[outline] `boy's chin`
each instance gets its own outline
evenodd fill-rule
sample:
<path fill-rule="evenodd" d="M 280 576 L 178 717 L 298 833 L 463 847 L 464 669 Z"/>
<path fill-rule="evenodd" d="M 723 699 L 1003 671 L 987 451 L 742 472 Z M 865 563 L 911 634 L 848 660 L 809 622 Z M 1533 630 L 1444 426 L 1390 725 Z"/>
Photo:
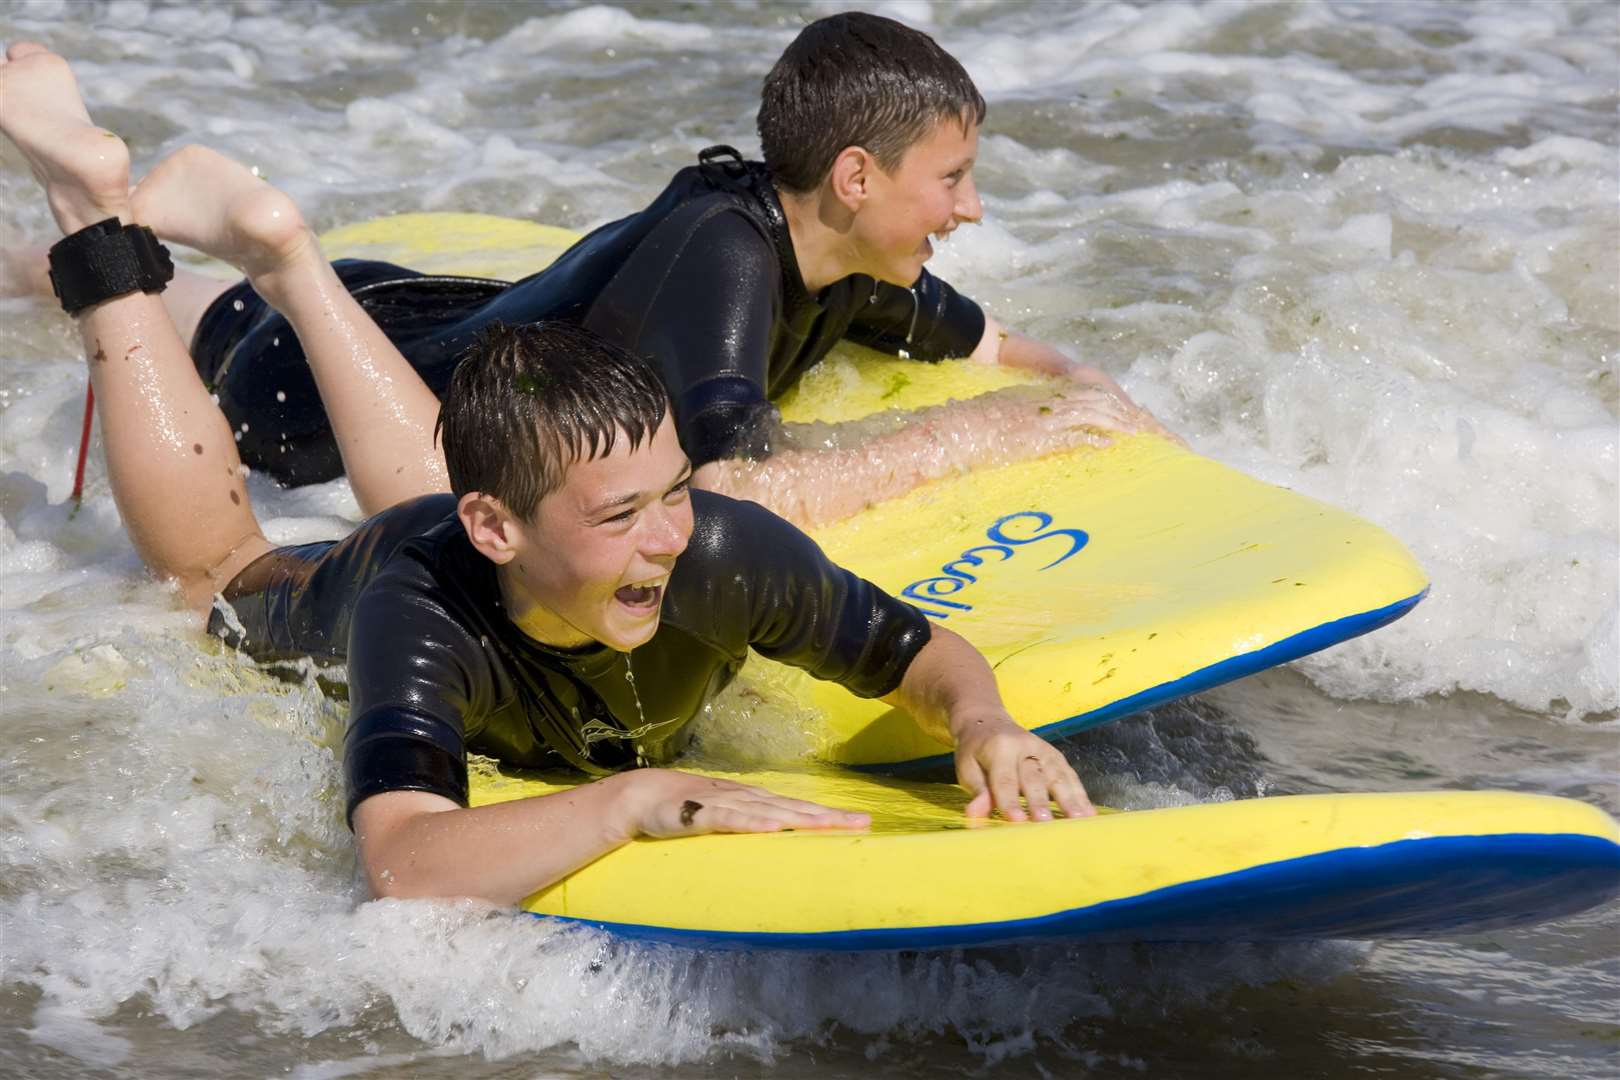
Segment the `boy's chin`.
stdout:
<path fill-rule="evenodd" d="M 659 614 L 655 614 L 648 620 L 615 620 L 615 624 L 610 627 L 604 627 L 604 634 L 598 639 L 613 649 L 623 652 L 628 652 L 647 643 L 655 636 L 660 624 Z"/>
<path fill-rule="evenodd" d="M 928 257 L 918 253 L 904 260 L 890 265 L 884 273 L 876 275 L 880 280 L 898 287 L 908 289 L 915 284 L 921 274 Z"/>

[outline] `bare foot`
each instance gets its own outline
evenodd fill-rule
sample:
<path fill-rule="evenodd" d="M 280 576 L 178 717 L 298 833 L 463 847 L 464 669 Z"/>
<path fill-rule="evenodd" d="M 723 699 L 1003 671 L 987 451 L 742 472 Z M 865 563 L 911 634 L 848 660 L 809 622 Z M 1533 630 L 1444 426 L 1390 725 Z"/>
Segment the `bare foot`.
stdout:
<path fill-rule="evenodd" d="M 195 145 L 183 147 L 157 164 L 130 195 L 134 220 L 153 229 L 161 238 L 188 246 L 236 266 L 253 281 L 254 287 L 273 302 L 282 278 L 320 257 L 318 245 L 292 200 L 236 162 L 205 147 Z"/>
<path fill-rule="evenodd" d="M 65 60 L 35 42 L 13 44 L 0 64 L 0 131 L 20 150 L 46 194 L 51 211 L 65 235 L 110 217 L 127 217 L 129 208 L 129 154 L 121 138 L 91 123 L 77 84 Z"/>

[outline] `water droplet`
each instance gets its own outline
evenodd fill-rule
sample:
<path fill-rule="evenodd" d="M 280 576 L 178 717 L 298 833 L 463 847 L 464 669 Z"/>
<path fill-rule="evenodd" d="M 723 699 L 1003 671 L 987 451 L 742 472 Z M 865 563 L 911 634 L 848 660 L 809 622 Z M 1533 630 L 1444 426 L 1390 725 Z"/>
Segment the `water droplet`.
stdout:
<path fill-rule="evenodd" d="M 279 347 L 281 343 L 279 336 L 273 338 L 272 343 L 272 347 Z"/>
<path fill-rule="evenodd" d="M 238 312 L 245 310 L 245 302 L 239 299 L 233 302 L 233 309 Z"/>
<path fill-rule="evenodd" d="M 278 403 L 283 403 L 287 400 L 285 391 L 278 390 L 275 396 Z"/>

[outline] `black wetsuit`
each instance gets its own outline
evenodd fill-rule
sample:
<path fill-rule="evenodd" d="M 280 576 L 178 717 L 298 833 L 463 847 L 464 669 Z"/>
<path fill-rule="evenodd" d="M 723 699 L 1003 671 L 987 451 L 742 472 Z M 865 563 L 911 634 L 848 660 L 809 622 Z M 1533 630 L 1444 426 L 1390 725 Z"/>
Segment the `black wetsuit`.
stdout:
<path fill-rule="evenodd" d="M 856 274 L 811 295 L 805 290 L 778 197 L 760 165 L 708 151 L 700 165 L 683 169 L 646 210 L 596 229 L 543 271 L 512 285 L 473 278 L 428 277 L 387 263 L 343 261 L 336 264 L 343 280 L 437 395 L 442 395 L 462 351 L 478 331 L 495 320 L 517 325 L 551 319 L 577 322 L 655 362 L 670 392 L 682 445 L 696 466 L 718 459 L 768 453 L 770 403 L 844 338 L 925 361 L 970 354 L 982 337 L 985 321 L 977 305 L 925 271 L 909 291 Z M 198 368 L 240 438 L 239 449 L 247 465 L 289 484 L 320 482 L 341 474 L 341 463 L 323 407 L 296 337 L 287 323 L 242 283 L 217 300 L 201 320 L 192 349 Z"/>
<path fill-rule="evenodd" d="M 493 564 L 473 550 L 455 514 L 453 495 L 426 495 L 374 516 L 343 541 L 280 548 L 251 563 L 225 590 L 234 618 L 216 608 L 209 628 L 263 661 L 307 657 L 346 664 L 351 712 L 344 753 L 349 813 L 367 796 L 390 790 L 426 790 L 467 805 L 469 749 L 519 767 L 573 767 L 594 775 L 674 755 L 703 702 L 733 678 L 750 648 L 870 698 L 892 691 L 930 635 L 929 623 L 913 608 L 833 563 L 798 529 L 753 503 L 693 491 L 694 531 L 667 584 L 659 628 L 651 640 L 627 655 L 600 645 L 572 652 L 546 647 L 521 633 L 503 611 Z"/>

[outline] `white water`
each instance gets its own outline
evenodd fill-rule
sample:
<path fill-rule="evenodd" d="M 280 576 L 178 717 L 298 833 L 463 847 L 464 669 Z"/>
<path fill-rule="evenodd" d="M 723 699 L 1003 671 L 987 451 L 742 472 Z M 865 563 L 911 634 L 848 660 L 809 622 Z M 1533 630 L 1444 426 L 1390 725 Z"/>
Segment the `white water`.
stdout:
<path fill-rule="evenodd" d="M 990 220 L 958 235 L 932 265 L 1000 316 L 1106 368 L 1200 451 L 1361 513 L 1399 534 L 1432 575 L 1432 596 L 1395 626 L 1183 709 L 1101 731 L 1075 750 L 1089 784 L 1113 800 L 1141 806 L 1275 790 L 1501 786 L 1575 794 L 1615 810 L 1620 695 L 1620 512 L 1616 452 L 1620 342 L 1620 17 L 1610 4 L 1024 5 L 896 3 L 878 8 L 931 31 L 963 60 L 991 100 L 979 171 Z M 1613 910 L 1548 928 L 1417 946 L 1035 951 L 905 957 L 722 956 L 631 946 L 470 908 L 360 903 L 331 753 L 343 716 L 312 687 L 291 692 L 202 647 L 163 589 L 142 578 L 95 458 L 84 508 L 67 514 L 85 373 L 64 320 L 42 303 L 0 301 L 0 685 L 4 694 L 0 808 L 0 1070 L 66 1075 L 84 1069 L 345 1075 L 358 1069 L 526 1075 L 677 1064 L 700 1071 L 852 1074 L 985 1066 L 1089 1074 L 1320 1074 L 1338 1060 L 1415 1075 L 1594 1075 L 1613 1052 L 1619 995 Z M 481 209 L 585 228 L 636 208 L 703 145 L 726 140 L 749 150 L 757 80 L 802 19 L 835 6 L 523 8 L 499 4 L 163 6 L 20 2 L 0 9 L 0 40 L 44 39 L 72 58 L 97 119 L 129 139 L 139 168 L 187 141 L 203 141 L 262 169 L 323 226 L 405 209 Z M 277 541 L 334 536 L 356 515 L 345 485 L 281 492 L 256 477 L 249 490 Z M 50 238 L 43 201 L 10 149 L 0 156 L 0 240 Z M 715 730 L 747 731 L 731 699 Z M 1333 1049 L 1298 1029 L 1307 1009 Z"/>

